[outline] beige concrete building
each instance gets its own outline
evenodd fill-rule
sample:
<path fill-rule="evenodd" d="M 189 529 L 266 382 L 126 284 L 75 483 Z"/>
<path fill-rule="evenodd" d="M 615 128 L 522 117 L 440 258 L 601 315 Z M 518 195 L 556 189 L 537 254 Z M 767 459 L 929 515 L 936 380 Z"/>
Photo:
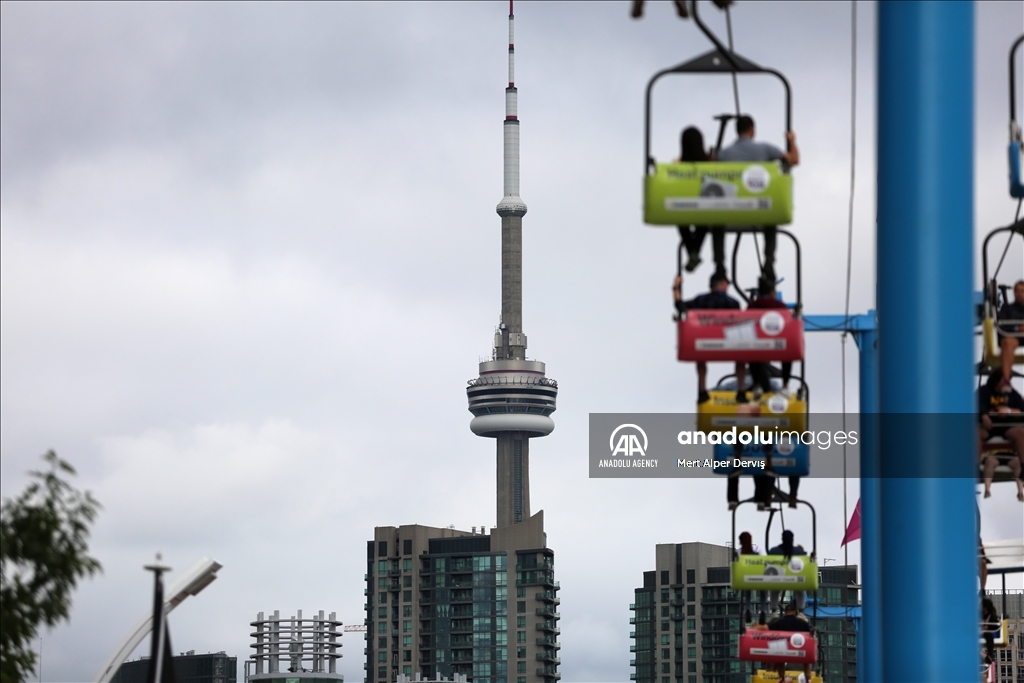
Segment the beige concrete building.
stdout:
<path fill-rule="evenodd" d="M 547 683 L 558 680 L 558 584 L 554 580 L 554 554 L 546 545 L 542 511 L 519 524 L 495 529 L 465 531 L 416 525 L 378 527 L 367 547 L 366 683 L 394 682 L 399 675 L 427 678 L 465 676 L 475 683 Z"/>

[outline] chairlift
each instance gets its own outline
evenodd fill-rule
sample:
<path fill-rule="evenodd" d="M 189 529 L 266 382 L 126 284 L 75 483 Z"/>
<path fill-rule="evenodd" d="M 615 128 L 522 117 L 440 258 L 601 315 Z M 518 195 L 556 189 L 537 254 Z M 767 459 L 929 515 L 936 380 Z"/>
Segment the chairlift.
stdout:
<path fill-rule="evenodd" d="M 697 429 L 706 433 L 729 431 L 735 426 L 738 433 L 753 432 L 756 426 L 760 433 L 776 430 L 789 430 L 806 431 L 808 423 L 809 391 L 803 377 L 793 376 L 800 386 L 792 396 L 787 397 L 781 393 L 781 381 L 773 378 L 772 383 L 774 391 L 764 393 L 759 399 L 737 404 L 736 397 L 737 389 L 735 375 L 730 374 L 721 378 L 716 386 L 708 391 L 709 399 L 697 405 Z M 752 387 L 752 378 L 748 377 L 744 389 Z"/>
<path fill-rule="evenodd" d="M 691 224 L 712 226 L 716 229 L 761 229 L 792 223 L 792 175 L 778 162 L 657 162 L 651 152 L 651 96 L 654 84 L 667 74 L 769 74 L 779 79 L 784 86 L 786 131 L 791 130 L 791 88 L 785 76 L 776 70 L 762 67 L 726 48 L 701 20 L 695 0 L 690 7 L 694 20 L 714 46 L 713 50 L 680 64 L 659 71 L 648 81 L 645 98 L 644 200 L 644 222 L 653 225 L 673 226 Z M 728 118 L 715 117 L 720 121 L 719 146 Z"/>
<path fill-rule="evenodd" d="M 1013 365 L 1024 365 L 1024 333 L 1007 331 L 1001 328 L 997 322 L 997 314 L 1002 305 L 1013 300 L 1013 283 L 999 283 L 998 279 L 1003 261 L 1002 257 L 992 272 L 989 267 L 989 252 L 990 242 L 998 235 L 1006 234 L 1007 242 L 1002 252 L 1004 257 L 1012 243 L 1018 240 L 1024 241 L 1024 218 L 1010 225 L 993 229 L 985 238 L 982 249 L 983 286 L 984 286 L 981 319 L 983 347 L 983 353 L 980 372 L 985 374 L 992 369 L 1000 367 L 1001 361 L 1000 338 L 1009 335 L 1015 336 L 1021 340 L 1014 357 Z M 998 322 L 1019 325 L 1024 324 L 1024 320 L 1007 320 Z M 1014 276 L 1013 282 L 1021 278 Z"/>
<path fill-rule="evenodd" d="M 741 505 L 756 502 L 751 498 L 740 502 L 732 513 L 732 546 L 734 550 L 730 584 L 733 590 L 739 591 L 741 597 L 740 612 L 748 611 L 751 604 L 750 591 L 780 591 L 779 602 L 783 602 L 785 592 L 803 590 L 805 594 L 814 593 L 814 612 L 810 622 L 811 632 L 797 632 L 747 629 L 741 620 L 738 654 L 739 661 L 758 661 L 768 663 L 801 664 L 813 664 L 817 662 L 818 646 L 816 631 L 817 592 L 819 580 L 816 539 L 816 510 L 808 501 L 798 500 L 812 512 L 812 549 L 809 555 L 794 555 L 788 559 L 782 555 L 745 555 L 737 553 L 736 514 Z M 770 533 L 775 513 L 783 514 L 781 505 L 777 511 L 773 502 L 765 532 L 765 549 L 770 548 Z M 780 498 L 781 494 L 775 489 L 773 497 Z"/>

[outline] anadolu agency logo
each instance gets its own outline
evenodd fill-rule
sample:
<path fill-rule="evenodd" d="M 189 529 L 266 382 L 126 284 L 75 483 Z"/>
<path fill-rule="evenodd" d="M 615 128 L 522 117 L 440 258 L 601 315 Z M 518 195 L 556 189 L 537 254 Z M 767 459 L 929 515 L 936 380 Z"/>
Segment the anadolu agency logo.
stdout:
<path fill-rule="evenodd" d="M 598 460 L 598 468 L 658 468 L 658 460 L 645 458 L 648 447 L 648 438 L 644 430 L 636 424 L 623 424 L 614 429 L 609 439 L 610 458 Z"/>
<path fill-rule="evenodd" d="M 609 446 L 613 457 L 619 455 L 627 457 L 645 457 L 649 439 L 643 429 L 634 424 L 624 424 L 617 427 L 612 433 L 609 440 Z M 638 437 L 642 437 L 642 447 Z M 616 435 L 620 436 L 616 442 Z"/>

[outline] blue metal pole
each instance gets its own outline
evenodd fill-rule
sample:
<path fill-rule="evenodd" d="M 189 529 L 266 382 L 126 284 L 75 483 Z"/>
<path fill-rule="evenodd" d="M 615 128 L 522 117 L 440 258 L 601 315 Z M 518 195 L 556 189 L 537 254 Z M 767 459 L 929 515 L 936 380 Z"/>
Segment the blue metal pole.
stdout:
<path fill-rule="evenodd" d="M 974 3 L 948 0 L 912 2 L 881 1 L 878 12 L 878 215 L 877 230 L 881 499 L 883 672 L 886 682 L 964 682 L 978 679 L 979 620 L 974 482 L 976 476 L 972 368 L 973 59 Z"/>
<path fill-rule="evenodd" d="M 882 683 L 883 638 L 882 631 L 880 482 L 878 416 L 879 409 L 878 382 L 878 331 L 874 324 L 874 311 L 869 313 L 872 327 L 854 334 L 859 350 L 859 379 L 861 440 L 860 459 L 861 550 L 862 615 L 857 643 L 858 663 L 858 680 L 868 683 Z"/>

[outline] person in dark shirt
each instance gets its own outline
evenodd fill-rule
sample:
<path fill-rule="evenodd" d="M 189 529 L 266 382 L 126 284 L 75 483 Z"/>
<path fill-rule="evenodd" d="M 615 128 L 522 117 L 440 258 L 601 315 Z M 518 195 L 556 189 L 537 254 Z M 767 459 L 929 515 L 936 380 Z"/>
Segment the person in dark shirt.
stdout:
<path fill-rule="evenodd" d="M 709 230 L 712 234 L 713 257 L 715 264 L 715 273 L 726 277 L 725 258 L 725 232 L 721 229 L 714 229 L 707 226 L 678 226 L 683 243 L 687 251 L 687 262 L 684 269 L 688 272 L 693 272 L 702 262 L 700 255 L 701 248 Z M 700 130 L 693 126 L 683 129 L 681 136 L 681 162 L 697 162 L 712 161 L 712 155 L 705 150 L 703 136 Z"/>
<path fill-rule="evenodd" d="M 784 615 L 772 621 L 768 625 L 768 630 L 772 631 L 795 632 L 800 632 L 811 633 L 811 626 L 804 620 L 797 616 L 797 606 L 791 603 L 786 606 Z M 786 677 L 786 663 L 777 663 L 775 666 L 780 681 L 792 681 Z M 812 676 L 810 663 L 803 664 L 805 680 L 809 682 Z"/>
<path fill-rule="evenodd" d="M 1017 456 L 1016 460 L 1011 459 L 1009 464 L 1018 488 L 1018 500 L 1024 502 L 1024 426 L 1017 426 L 1002 424 L 994 424 L 991 416 L 1024 412 L 1024 398 L 1013 387 L 1003 384 L 1001 371 L 997 370 L 991 373 L 986 384 L 979 389 L 978 396 L 979 426 L 978 430 L 979 446 L 978 452 L 983 469 L 984 498 L 991 497 L 991 485 L 995 469 L 998 463 L 996 457 L 984 452 L 984 443 L 993 437 L 1002 437 L 1011 443 Z"/>
<path fill-rule="evenodd" d="M 1016 324 L 1002 324 L 997 326 L 997 333 L 1000 348 L 1002 372 L 1002 383 L 1004 387 L 1011 387 L 1012 368 L 1016 350 L 1021 346 L 1024 333 L 1024 323 L 1019 322 L 1024 320 L 1024 279 L 1014 283 L 1014 301 L 1005 303 L 1000 309 L 997 315 L 997 320 L 1009 320 L 1018 321 Z"/>
<path fill-rule="evenodd" d="M 682 277 L 677 275 L 673 283 L 673 290 L 675 306 L 680 315 L 689 309 L 741 309 L 738 301 L 727 294 L 729 280 L 724 274 L 716 273 L 711 276 L 709 283 L 710 291 L 700 295 L 688 301 L 682 301 Z M 698 361 L 696 367 L 698 378 L 698 403 L 709 401 L 709 395 L 706 388 L 707 368 L 706 362 Z M 745 363 L 737 362 L 735 368 L 737 383 L 737 403 L 746 403 L 746 394 L 744 387 L 746 378 L 745 369 Z"/>
<path fill-rule="evenodd" d="M 755 141 L 756 127 L 753 118 L 744 114 L 736 119 L 737 140 L 731 145 L 719 152 L 718 161 L 749 161 L 754 162 L 781 161 L 788 168 L 798 165 L 800 161 L 800 154 L 795 142 L 795 134 L 791 131 L 786 132 L 787 152 L 770 144 Z M 763 274 L 774 281 L 776 278 L 774 268 L 777 235 L 775 227 L 764 227 L 765 240 Z"/>

